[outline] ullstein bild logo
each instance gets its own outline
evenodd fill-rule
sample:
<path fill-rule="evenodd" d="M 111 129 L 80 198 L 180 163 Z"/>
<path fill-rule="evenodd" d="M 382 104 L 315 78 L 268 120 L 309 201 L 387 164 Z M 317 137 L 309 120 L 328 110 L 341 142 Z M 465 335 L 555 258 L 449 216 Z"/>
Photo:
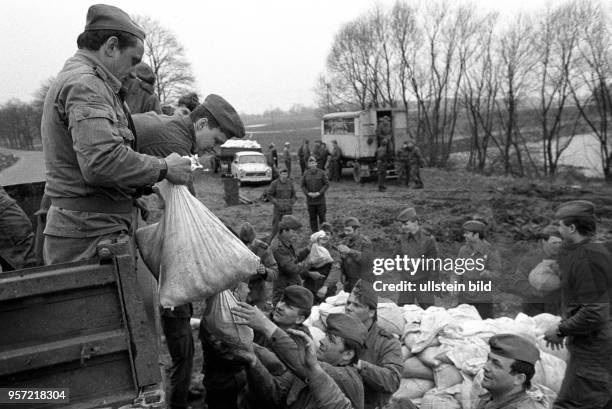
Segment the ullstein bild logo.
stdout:
<path fill-rule="evenodd" d="M 372 273 L 377 276 L 386 272 L 397 271 L 402 271 L 409 272 L 412 276 L 418 271 L 436 271 L 453 272 L 457 275 L 462 275 L 466 272 L 476 271 L 480 272 L 484 270 L 486 259 L 482 258 L 447 258 L 443 259 L 439 258 L 412 258 L 405 255 L 403 256 L 398 255 L 394 258 L 378 258 L 373 260 L 373 264 Z"/>

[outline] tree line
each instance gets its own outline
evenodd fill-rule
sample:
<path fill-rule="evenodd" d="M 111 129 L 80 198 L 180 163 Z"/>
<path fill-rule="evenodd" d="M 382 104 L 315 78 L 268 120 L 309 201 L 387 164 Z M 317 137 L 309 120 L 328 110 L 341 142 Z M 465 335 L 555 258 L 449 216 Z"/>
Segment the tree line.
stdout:
<path fill-rule="evenodd" d="M 552 175 L 557 171 L 561 155 L 577 133 L 592 133 L 599 143 L 601 161 L 605 178 L 612 181 L 612 144 L 608 122 L 612 113 L 612 43 L 610 11 L 596 0 L 574 0 L 529 14 L 519 14 L 508 20 L 501 19 L 499 13 L 483 13 L 472 4 L 460 4 L 448 1 L 416 3 L 399 0 L 391 7 L 376 6 L 363 15 L 347 23 L 337 32 L 327 59 L 325 72 L 320 75 L 315 86 L 318 106 L 325 112 L 393 106 L 406 108 L 409 118 L 409 133 L 423 149 L 432 165 L 445 167 L 456 144 L 469 142 L 468 168 L 483 171 L 495 157 L 505 174 L 522 176 L 534 174 Z M 542 146 L 539 153 L 526 147 L 535 142 Z"/>

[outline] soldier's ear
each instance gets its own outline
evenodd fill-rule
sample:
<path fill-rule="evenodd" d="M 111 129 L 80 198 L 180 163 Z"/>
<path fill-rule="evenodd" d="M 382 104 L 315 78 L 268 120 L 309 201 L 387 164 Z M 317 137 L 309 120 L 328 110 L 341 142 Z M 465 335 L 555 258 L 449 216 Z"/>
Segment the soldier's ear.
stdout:
<path fill-rule="evenodd" d="M 115 36 L 110 36 L 102 46 L 105 56 L 109 57 L 113 57 L 118 51 L 119 53 L 119 41 L 117 37 Z"/>

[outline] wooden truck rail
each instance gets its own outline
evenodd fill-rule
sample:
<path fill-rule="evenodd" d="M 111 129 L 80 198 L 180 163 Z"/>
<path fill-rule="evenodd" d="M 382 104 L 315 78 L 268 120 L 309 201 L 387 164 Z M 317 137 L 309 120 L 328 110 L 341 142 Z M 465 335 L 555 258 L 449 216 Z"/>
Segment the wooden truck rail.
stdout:
<path fill-rule="evenodd" d="M 135 272 L 135 262 L 129 241 L 124 237 L 112 243 L 108 242 L 98 245 L 98 258 L 84 261 L 0 273 L 0 388 L 69 388 L 69 402 L 57 403 L 30 403 L 27 408 L 49 408 L 58 407 L 79 408 L 118 407 L 132 403 L 138 396 L 144 407 L 164 407 L 158 358 L 158 339 L 139 292 Z M 14 407 L 24 408 L 22 404 Z"/>

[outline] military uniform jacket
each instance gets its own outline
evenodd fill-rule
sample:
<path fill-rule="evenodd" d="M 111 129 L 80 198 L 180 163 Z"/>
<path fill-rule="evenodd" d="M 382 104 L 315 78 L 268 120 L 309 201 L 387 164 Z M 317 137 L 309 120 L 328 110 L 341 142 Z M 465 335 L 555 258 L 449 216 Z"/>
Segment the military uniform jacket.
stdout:
<path fill-rule="evenodd" d="M 366 348 L 363 350 L 361 358 L 362 362 L 362 369 L 359 371 L 364 383 L 365 405 L 366 409 L 382 408 L 387 403 L 391 396 L 400 386 L 401 373 L 403 366 L 400 342 L 390 333 L 378 327 L 374 321 L 368 332 L 365 344 Z"/>
<path fill-rule="evenodd" d="M 281 179 L 276 179 L 271 184 L 268 190 L 267 198 L 274 204 L 274 211 L 275 211 L 281 214 L 290 214 L 292 211 L 292 207 L 297 200 L 295 189 L 292 182 L 288 179 L 284 183 L 279 180 Z"/>
<path fill-rule="evenodd" d="M 436 242 L 434 237 L 426 233 L 421 227 L 414 235 L 410 234 L 399 234 L 399 244 L 397 252 L 401 257 L 406 256 L 410 258 L 418 259 L 422 258 L 427 259 L 434 259 L 438 258 L 438 251 Z M 432 280 L 436 280 L 439 276 L 439 272 L 432 269 L 426 269 L 421 268 L 413 275 L 411 275 L 412 271 L 408 272 L 402 271 L 402 279 L 414 282 Z M 430 264 L 431 268 L 434 266 Z"/>
<path fill-rule="evenodd" d="M 270 247 L 274 257 L 278 265 L 279 276 L 275 286 L 275 291 L 280 291 L 288 286 L 296 284 L 301 285 L 303 277 L 304 279 L 309 271 L 306 267 L 303 261 L 307 256 L 309 252 L 309 248 L 305 248 L 297 252 L 290 243 L 286 243 L 277 235 L 271 243 Z"/>
<path fill-rule="evenodd" d="M 468 271 L 466 270 L 464 274 L 459 276 L 461 281 L 467 286 L 468 281 L 492 281 L 492 286 L 495 287 L 495 279 L 499 277 L 502 269 L 500 256 L 497 250 L 487 241 L 483 240 L 481 245 L 477 246 L 470 242 L 463 245 L 460 249 L 457 258 L 470 259 L 481 259 L 484 264 L 484 270 L 475 269 Z M 470 292 L 466 290 L 460 293 L 463 300 L 476 302 L 481 301 L 486 301 L 492 299 L 492 294 L 488 292 L 482 292 L 474 291 Z"/>
<path fill-rule="evenodd" d="M 343 241 L 343 244 L 349 247 L 350 251 L 342 260 L 342 271 L 345 276 L 350 288 L 361 278 L 365 279 L 370 282 L 372 281 L 371 273 L 373 248 L 370 240 L 365 236 L 360 234 L 355 238 L 351 237 L 347 238 Z"/>
<path fill-rule="evenodd" d="M 313 169 L 308 169 L 303 176 L 301 185 L 303 193 L 307 196 L 307 205 L 312 205 L 325 204 L 325 193 L 329 187 L 329 181 L 326 172 L 318 168 Z M 314 198 L 307 195 L 310 192 L 317 192 L 321 194 Z"/>
<path fill-rule="evenodd" d="M 474 404 L 474 409 L 544 409 L 548 406 L 535 400 L 524 391 L 522 391 L 506 397 L 498 401 L 493 401 L 490 394 L 481 395 Z"/>
<path fill-rule="evenodd" d="M 300 161 L 301 162 L 306 163 L 308 159 L 310 156 L 310 149 L 308 145 L 301 145 L 298 150 L 297 156 Z"/>
<path fill-rule="evenodd" d="M 161 107 L 159 99 L 155 93 L 153 85 L 135 78 L 131 78 L 123 84 L 127 89 L 126 103 L 133 114 L 150 112 L 152 111 L 158 114 L 162 114 Z"/>

